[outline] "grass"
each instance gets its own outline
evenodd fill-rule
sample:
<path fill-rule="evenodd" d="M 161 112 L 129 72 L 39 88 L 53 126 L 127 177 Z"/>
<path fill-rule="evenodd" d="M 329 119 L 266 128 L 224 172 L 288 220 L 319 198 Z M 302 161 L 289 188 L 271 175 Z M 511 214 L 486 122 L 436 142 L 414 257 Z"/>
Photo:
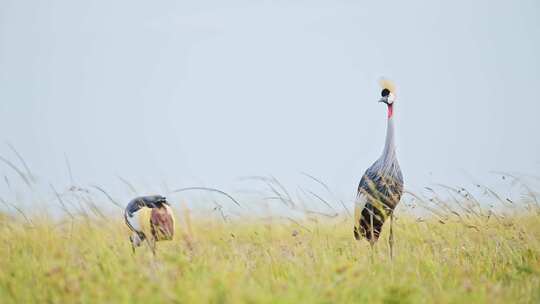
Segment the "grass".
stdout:
<path fill-rule="evenodd" d="M 128 239 L 129 232 L 120 213 L 112 217 L 97 202 L 100 196 L 121 209 L 122 205 L 103 188 L 95 185 L 87 187 L 74 185 L 69 162 L 66 158 L 72 185 L 60 192 L 51 184 L 49 188 L 64 215 L 61 219 L 49 217 L 43 210 L 33 210 L 39 215 L 30 215 L 22 204 L 17 204 L 20 192 L 5 176 L 10 198 L 0 197 L 0 202 L 7 213 L 0 212 L 0 303 L 329 303 L 540 303 L 540 197 L 521 176 L 496 172 L 511 185 L 511 192 L 522 193 L 519 202 L 487 187 L 475 184 L 473 193 L 464 188 L 436 185 L 437 189 L 426 187 L 427 196 L 407 192 L 408 199 L 403 199 L 396 213 L 394 258 L 389 257 L 387 224 L 380 240 L 372 250 L 366 241 L 357 242 L 353 238 L 350 204 L 337 199 L 328 186 L 314 176 L 303 174 L 326 194 L 301 188 L 294 192 L 287 190 L 276 178 L 255 176 L 244 178 L 265 187 L 253 191 L 262 197 L 265 206 L 257 206 L 258 214 L 219 189 L 200 187 L 182 188 L 168 193 L 202 190 L 220 194 L 241 207 L 242 213 L 226 214 L 222 205 L 213 199 L 214 209 L 193 217 L 188 209 L 176 210 L 179 221 L 174 241 L 158 243 L 157 255 L 153 256 L 149 248 L 140 248 L 133 254 Z M 39 196 L 36 180 L 20 155 L 12 148 L 22 164 L 22 168 L 0 156 L 0 161 L 12 169 L 26 188 L 26 192 Z M 279 203 L 289 217 L 271 217 L 271 203 Z M 120 178 L 132 193 L 138 192 L 128 181 Z"/>
<path fill-rule="evenodd" d="M 134 255 L 127 240 L 128 231 L 119 218 L 76 217 L 59 222 L 43 217 L 32 217 L 32 224 L 9 216 L 0 217 L 0 302 L 7 303 L 364 303 L 540 303 L 540 220 L 533 210 L 508 216 L 454 216 L 441 221 L 435 217 L 419 220 L 407 215 L 401 215 L 395 224 L 396 241 L 394 260 L 388 257 L 387 228 L 373 252 L 366 242 L 353 241 L 352 221 L 349 217 L 321 218 L 313 217 L 295 222 L 279 219 L 240 219 L 229 221 L 187 217 L 178 225 L 175 241 L 159 243 L 157 256 L 153 257 L 148 248 L 139 248 Z"/>

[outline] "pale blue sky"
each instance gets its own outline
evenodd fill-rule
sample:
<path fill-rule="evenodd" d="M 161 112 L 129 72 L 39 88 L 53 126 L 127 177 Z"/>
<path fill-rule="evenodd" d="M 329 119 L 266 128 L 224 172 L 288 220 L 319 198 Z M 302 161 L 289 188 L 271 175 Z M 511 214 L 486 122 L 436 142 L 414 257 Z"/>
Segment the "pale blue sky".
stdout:
<path fill-rule="evenodd" d="M 247 1 L 0 1 L 0 140 L 10 142 L 21 152 L 42 181 L 49 181 L 61 187 L 69 183 L 63 155 L 68 154 L 77 182 L 101 184 L 113 189 L 118 186 L 117 175 L 154 190 L 165 180 L 172 188 L 202 184 L 232 189 L 239 188 L 235 179 L 243 176 L 272 174 L 293 186 L 303 181 L 302 171 L 320 177 L 345 198 L 351 197 L 363 172 L 378 157 L 383 148 L 386 115 L 384 107 L 376 102 L 380 93 L 376 82 L 382 75 L 394 80 L 399 88 L 396 109 L 398 154 L 407 186 L 416 188 L 430 182 L 461 182 L 469 174 L 483 180 L 493 169 L 534 173 L 540 170 L 540 123 L 537 118 L 540 107 L 540 3 L 536 1 L 398 1 Z M 15 159 L 6 144 L 1 143 L 0 155 Z M 0 174 L 13 177 L 13 172 L 2 164 Z"/>

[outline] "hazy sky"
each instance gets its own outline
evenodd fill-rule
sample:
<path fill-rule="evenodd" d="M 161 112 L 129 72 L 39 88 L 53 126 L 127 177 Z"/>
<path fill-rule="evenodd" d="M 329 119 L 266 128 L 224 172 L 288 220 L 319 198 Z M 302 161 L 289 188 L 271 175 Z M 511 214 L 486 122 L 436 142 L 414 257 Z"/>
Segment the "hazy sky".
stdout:
<path fill-rule="evenodd" d="M 386 125 L 386 109 L 377 102 L 380 90 L 376 81 L 382 76 L 395 80 L 399 91 L 395 109 L 398 155 L 407 186 L 414 187 L 437 181 L 464 182 L 469 174 L 482 180 L 495 170 L 537 173 L 540 168 L 540 93 L 540 5 L 538 1 L 364 1 L 219 1 L 42 1 L 0 0 L 0 155 L 15 160 L 5 141 L 14 145 L 41 179 L 61 186 L 69 184 L 64 155 L 68 155 L 77 182 L 117 187 L 119 175 L 140 186 L 156 189 L 164 180 L 172 187 L 199 185 L 239 188 L 237 177 L 273 174 L 292 186 L 306 179 L 299 172 L 306 172 L 321 178 L 345 197 L 353 195 L 360 177 L 382 151 Z M 0 163 L 0 174 L 15 178 L 11 169 Z"/>

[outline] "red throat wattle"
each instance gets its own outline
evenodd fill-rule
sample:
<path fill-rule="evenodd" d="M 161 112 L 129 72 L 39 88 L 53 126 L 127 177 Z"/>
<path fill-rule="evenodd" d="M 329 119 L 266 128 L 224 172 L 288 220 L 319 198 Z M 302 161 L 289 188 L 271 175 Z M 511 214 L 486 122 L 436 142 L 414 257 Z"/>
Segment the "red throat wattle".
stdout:
<path fill-rule="evenodd" d="M 388 109 L 388 119 L 390 119 L 393 115 L 393 106 L 394 105 L 391 104 L 387 105 Z"/>

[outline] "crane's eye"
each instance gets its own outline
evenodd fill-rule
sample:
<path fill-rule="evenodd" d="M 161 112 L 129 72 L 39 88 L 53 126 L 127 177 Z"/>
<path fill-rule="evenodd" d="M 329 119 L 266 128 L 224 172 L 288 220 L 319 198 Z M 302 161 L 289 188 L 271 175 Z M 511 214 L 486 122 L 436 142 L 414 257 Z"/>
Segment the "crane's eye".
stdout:
<path fill-rule="evenodd" d="M 383 97 L 387 97 L 390 93 L 390 91 L 388 89 L 384 88 L 381 93 L 382 98 Z"/>

